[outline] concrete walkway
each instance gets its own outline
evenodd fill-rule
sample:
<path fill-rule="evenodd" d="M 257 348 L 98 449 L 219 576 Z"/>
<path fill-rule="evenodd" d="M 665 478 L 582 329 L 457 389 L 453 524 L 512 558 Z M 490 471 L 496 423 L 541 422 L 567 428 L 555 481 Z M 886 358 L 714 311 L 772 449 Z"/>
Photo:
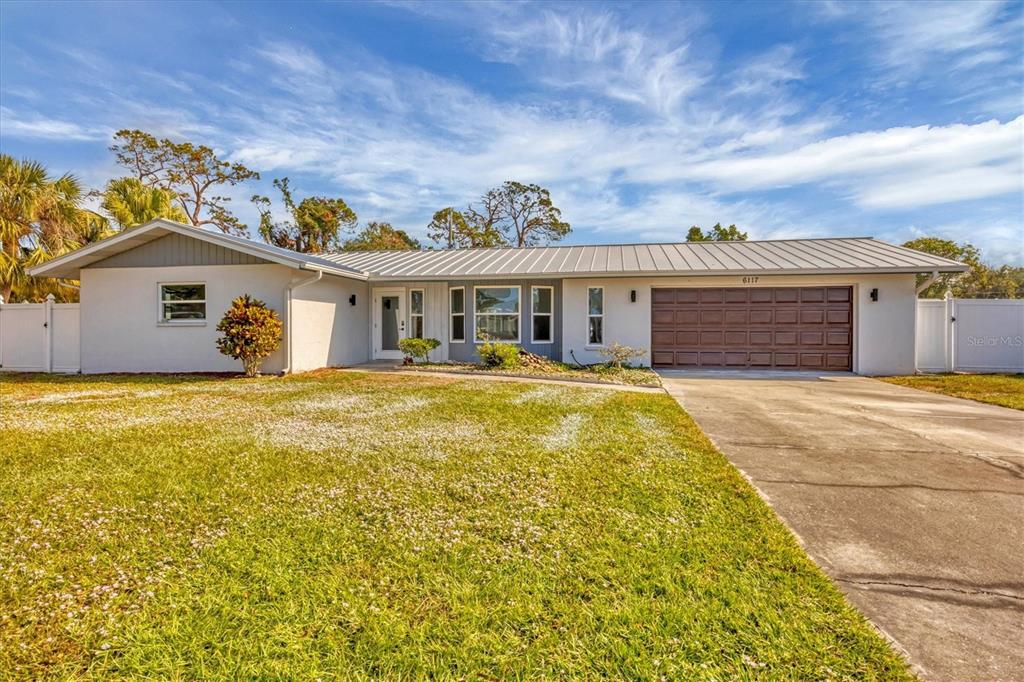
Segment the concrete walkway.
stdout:
<path fill-rule="evenodd" d="M 662 372 L 665 386 L 735 465 L 744 472 L 801 541 L 808 552 L 840 586 L 854 604 L 901 647 L 922 677 L 938 680 L 1024 680 L 1024 412 L 919 391 L 849 374 L 832 375 Z"/>

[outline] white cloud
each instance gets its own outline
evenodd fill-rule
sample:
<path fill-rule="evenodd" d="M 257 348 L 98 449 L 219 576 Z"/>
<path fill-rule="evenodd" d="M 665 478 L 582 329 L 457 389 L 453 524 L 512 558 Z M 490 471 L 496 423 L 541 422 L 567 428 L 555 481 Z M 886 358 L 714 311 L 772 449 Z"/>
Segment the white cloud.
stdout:
<path fill-rule="evenodd" d="M 82 126 L 76 123 L 55 119 L 33 114 L 24 115 L 4 107 L 0 107 L 0 136 L 6 137 L 30 139 L 47 139 L 85 141 L 104 139 L 109 135 L 109 130 L 104 128 Z"/>
<path fill-rule="evenodd" d="M 736 156 L 706 161 L 687 170 L 686 174 L 690 179 L 710 181 L 729 191 L 779 188 L 802 184 L 828 182 L 853 190 L 857 202 L 866 207 L 911 207 L 1004 194 L 1020 188 L 1024 170 L 1024 115 L 1005 124 L 995 120 L 973 125 L 924 126 L 854 134 L 830 138 L 782 153 L 763 155 Z"/>

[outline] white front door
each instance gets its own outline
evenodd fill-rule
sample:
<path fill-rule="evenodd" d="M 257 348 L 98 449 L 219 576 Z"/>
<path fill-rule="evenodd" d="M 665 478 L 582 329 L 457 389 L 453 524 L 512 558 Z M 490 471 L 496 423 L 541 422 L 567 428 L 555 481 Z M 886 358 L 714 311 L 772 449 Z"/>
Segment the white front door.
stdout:
<path fill-rule="evenodd" d="M 399 341 L 406 337 L 405 289 L 400 288 L 374 289 L 373 297 L 374 313 L 373 343 L 375 359 L 401 359 L 403 354 L 399 348 Z"/>

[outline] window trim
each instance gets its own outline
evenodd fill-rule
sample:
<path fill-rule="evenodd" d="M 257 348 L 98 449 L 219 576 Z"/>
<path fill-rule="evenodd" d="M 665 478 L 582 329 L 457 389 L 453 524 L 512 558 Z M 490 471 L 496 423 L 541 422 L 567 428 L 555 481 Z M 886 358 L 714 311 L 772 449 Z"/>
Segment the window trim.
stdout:
<path fill-rule="evenodd" d="M 554 323 L 555 299 L 554 286 L 548 285 L 530 285 L 531 311 L 530 310 L 531 323 L 531 334 L 530 336 L 532 344 L 553 344 L 555 332 Z M 547 289 L 550 293 L 550 312 L 546 313 L 537 313 L 533 308 L 534 303 L 533 292 L 538 289 Z M 538 339 L 534 338 L 534 333 L 535 329 L 533 325 L 534 318 L 538 316 L 549 318 L 549 338 L 545 339 Z"/>
<path fill-rule="evenodd" d="M 480 313 L 477 311 L 476 302 L 476 291 L 481 288 L 501 288 L 516 289 L 519 310 L 515 315 L 517 318 L 517 336 L 515 340 L 501 339 L 494 339 L 495 342 L 521 344 L 522 334 L 522 320 L 523 314 L 522 295 L 522 285 L 517 285 L 486 284 L 482 285 L 473 285 L 473 292 L 474 299 L 473 306 L 474 310 L 473 319 L 473 334 L 474 344 L 484 343 L 477 337 L 477 317 Z M 511 317 L 513 313 L 497 313 L 496 315 Z M 489 314 L 495 315 L 494 313 L 482 313 L 486 315 Z"/>
<path fill-rule="evenodd" d="M 449 320 L 449 343 L 466 343 L 466 325 L 465 323 L 467 302 L 465 296 L 465 286 L 456 286 L 448 288 L 449 298 L 448 304 Z M 457 290 L 462 291 L 463 299 L 463 311 L 459 313 L 452 312 L 452 292 Z M 451 320 L 456 316 L 461 316 L 463 319 L 463 339 L 454 339 L 453 332 L 454 327 Z"/>
<path fill-rule="evenodd" d="M 408 312 L 409 321 L 408 338 L 426 338 L 425 319 L 426 300 L 425 289 L 420 287 L 413 287 L 408 290 L 408 299 L 409 303 L 408 307 L 409 313 Z M 421 292 L 421 313 L 414 313 L 413 308 L 413 292 Z M 423 337 L 418 337 L 412 336 L 415 332 L 414 317 L 421 317 L 421 322 Z"/>
<path fill-rule="evenodd" d="M 606 309 L 605 286 L 601 285 L 587 285 L 586 290 L 585 304 L 586 310 L 586 319 L 584 331 L 586 340 L 585 344 L 585 348 L 605 348 L 606 326 L 604 323 L 606 315 Z M 602 322 L 601 327 L 601 339 L 600 343 L 590 343 L 590 318 L 600 318 Z M 601 314 L 595 315 L 590 313 L 590 291 L 598 288 L 601 292 Z"/>
<path fill-rule="evenodd" d="M 208 283 L 204 281 L 157 281 L 157 326 L 178 326 L 182 327 L 195 326 L 206 326 L 208 318 L 208 303 L 209 299 L 205 296 Z M 170 320 L 164 319 L 164 303 L 174 303 L 175 301 L 164 301 L 163 296 L 163 290 L 164 286 L 204 286 L 204 296 L 203 300 L 185 301 L 176 301 L 182 303 L 202 303 L 204 307 L 204 317 L 200 319 L 190 319 Z"/>

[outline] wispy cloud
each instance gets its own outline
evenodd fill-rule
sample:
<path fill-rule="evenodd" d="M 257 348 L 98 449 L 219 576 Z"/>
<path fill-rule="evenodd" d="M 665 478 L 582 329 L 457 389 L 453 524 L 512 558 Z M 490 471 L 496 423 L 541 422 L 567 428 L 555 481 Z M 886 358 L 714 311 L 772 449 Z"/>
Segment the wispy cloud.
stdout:
<path fill-rule="evenodd" d="M 70 121 L 49 118 L 36 114 L 26 114 L 4 107 L 0 107 L 0 135 L 15 138 L 87 141 L 106 139 L 110 134 L 110 130 L 102 127 L 86 127 Z"/>

